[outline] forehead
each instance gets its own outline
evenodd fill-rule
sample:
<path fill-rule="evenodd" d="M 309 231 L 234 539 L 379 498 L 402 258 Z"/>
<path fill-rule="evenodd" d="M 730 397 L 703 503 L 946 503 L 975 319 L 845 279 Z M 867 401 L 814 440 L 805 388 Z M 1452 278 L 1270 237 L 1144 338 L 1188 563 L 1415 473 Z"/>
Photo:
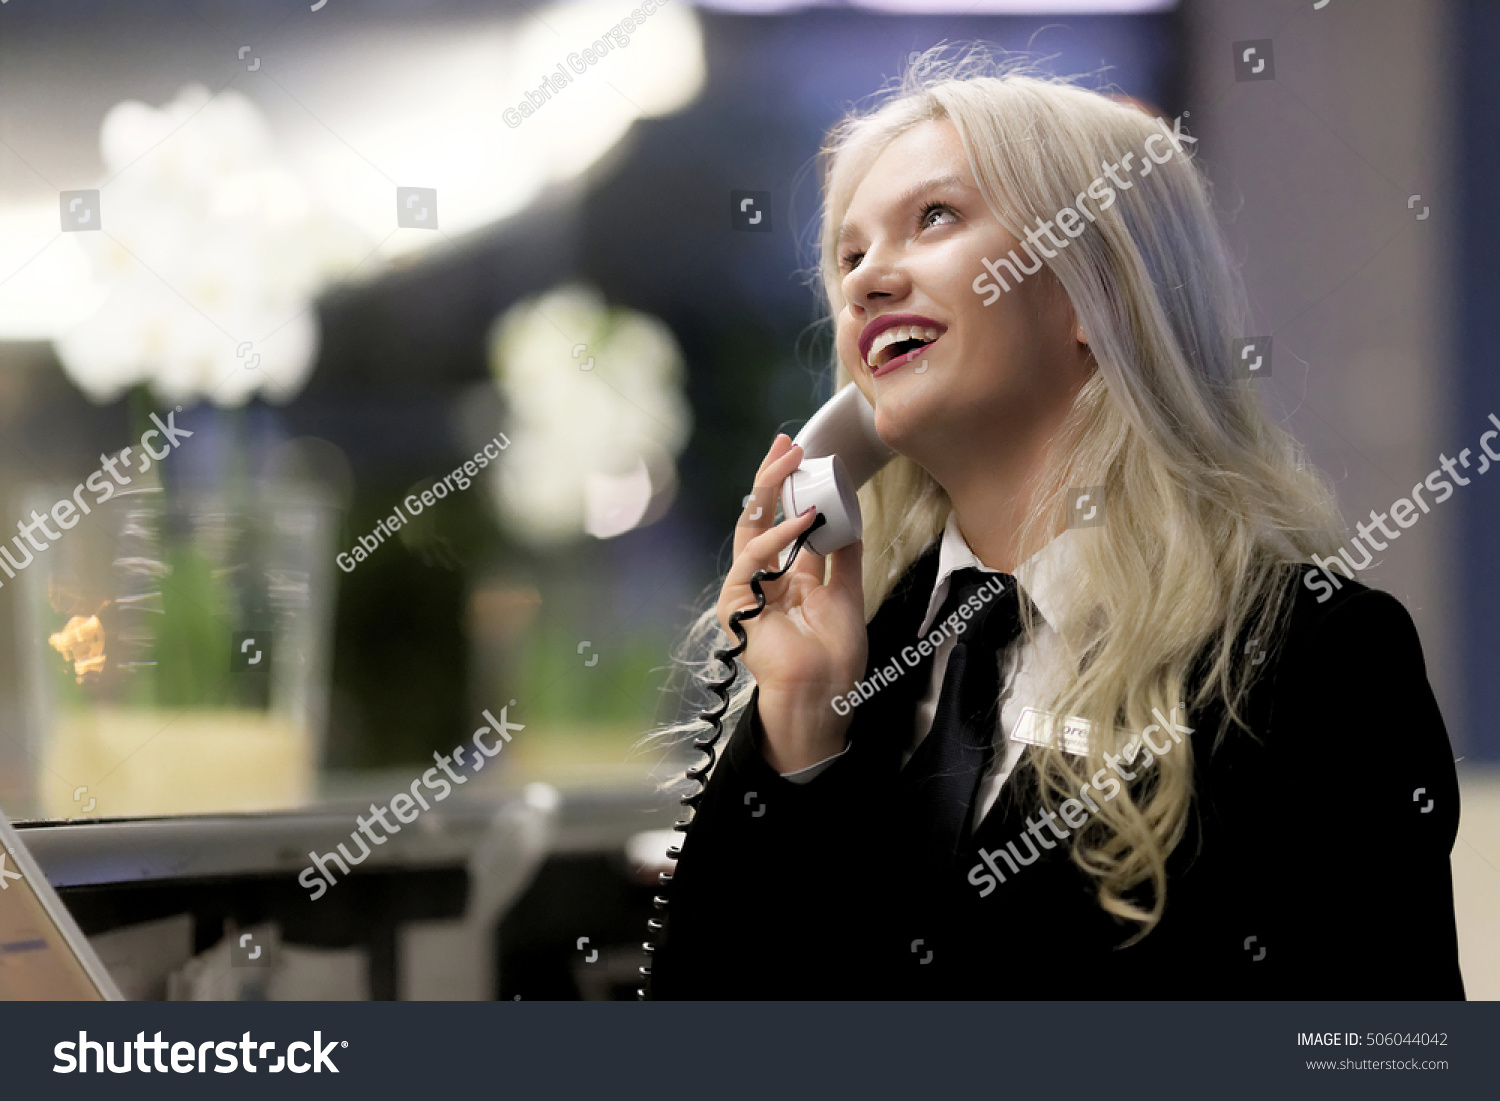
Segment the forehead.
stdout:
<path fill-rule="evenodd" d="M 856 186 L 838 233 L 839 240 L 858 235 L 868 226 L 887 216 L 898 214 L 932 185 L 941 184 L 952 189 L 978 191 L 957 129 L 945 118 L 918 123 L 894 139 L 879 154 Z"/>

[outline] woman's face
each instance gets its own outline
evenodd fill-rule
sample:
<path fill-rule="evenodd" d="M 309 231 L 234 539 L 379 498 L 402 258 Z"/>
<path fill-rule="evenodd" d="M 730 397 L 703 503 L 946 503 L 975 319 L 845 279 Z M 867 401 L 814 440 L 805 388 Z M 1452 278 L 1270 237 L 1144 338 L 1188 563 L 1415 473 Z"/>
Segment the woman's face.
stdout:
<path fill-rule="evenodd" d="M 837 350 L 844 367 L 876 409 L 876 427 L 883 440 L 924 467 L 944 485 L 957 466 L 988 462 L 1031 446 L 1054 431 L 1089 372 L 1088 348 L 1078 341 L 1077 323 L 1065 293 L 1046 267 L 1009 285 L 989 306 L 972 285 L 985 270 L 983 260 L 1004 257 L 1013 249 L 1027 266 L 1034 265 L 1015 238 L 991 215 L 975 182 L 956 128 L 945 119 L 920 123 L 887 145 L 857 186 L 844 219 L 838 257 L 844 304 L 837 317 Z"/>

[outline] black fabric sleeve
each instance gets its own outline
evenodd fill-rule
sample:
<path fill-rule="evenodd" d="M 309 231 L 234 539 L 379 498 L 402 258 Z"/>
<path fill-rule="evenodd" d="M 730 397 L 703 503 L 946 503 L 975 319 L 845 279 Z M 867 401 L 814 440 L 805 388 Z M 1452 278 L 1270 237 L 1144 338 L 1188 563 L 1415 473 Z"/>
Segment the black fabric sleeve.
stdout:
<path fill-rule="evenodd" d="M 795 783 L 780 776 L 763 757 L 757 688 L 729 738 L 724 756 L 711 774 L 695 820 L 685 836 L 668 894 L 666 929 L 652 964 L 652 994 L 659 998 L 840 998 L 864 996 L 874 989 L 870 946 L 879 936 L 879 913 L 870 909 L 882 889 L 878 874 L 883 842 L 880 807 L 888 806 L 895 772 L 881 768 L 869 742 L 851 727 L 849 750 L 807 783 Z"/>
<path fill-rule="evenodd" d="M 1459 791 L 1453 751 L 1427 676 L 1418 634 L 1407 610 L 1389 594 L 1361 588 L 1325 611 L 1320 609 L 1305 644 L 1286 656 L 1294 663 L 1277 695 L 1275 741 L 1278 770 L 1291 777 L 1286 802 L 1268 808 L 1278 851 L 1267 856 L 1284 863 L 1282 924 L 1299 976 L 1300 997 L 1316 998 L 1462 999 L 1465 995 L 1459 965 L 1450 858 L 1459 825 Z"/>

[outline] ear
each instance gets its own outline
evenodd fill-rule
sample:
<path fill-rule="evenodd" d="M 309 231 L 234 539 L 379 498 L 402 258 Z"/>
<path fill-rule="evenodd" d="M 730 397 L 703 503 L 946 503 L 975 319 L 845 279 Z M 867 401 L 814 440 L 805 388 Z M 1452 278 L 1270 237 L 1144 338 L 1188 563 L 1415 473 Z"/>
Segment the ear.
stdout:
<path fill-rule="evenodd" d="M 1090 344 L 1076 307 L 1071 301 L 1065 297 L 1067 313 L 1067 317 L 1071 321 L 1077 343 L 1086 347 Z"/>

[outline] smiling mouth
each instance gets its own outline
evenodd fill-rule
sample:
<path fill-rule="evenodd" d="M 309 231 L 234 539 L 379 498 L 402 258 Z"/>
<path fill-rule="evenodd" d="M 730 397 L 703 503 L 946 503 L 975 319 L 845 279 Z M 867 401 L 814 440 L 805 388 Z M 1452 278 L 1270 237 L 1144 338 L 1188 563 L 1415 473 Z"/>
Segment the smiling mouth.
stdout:
<path fill-rule="evenodd" d="M 873 341 L 866 359 L 866 365 L 875 373 L 885 368 L 897 366 L 901 362 L 908 362 L 938 340 L 946 330 L 940 327 L 916 325 L 904 325 L 889 328 L 880 333 Z"/>

